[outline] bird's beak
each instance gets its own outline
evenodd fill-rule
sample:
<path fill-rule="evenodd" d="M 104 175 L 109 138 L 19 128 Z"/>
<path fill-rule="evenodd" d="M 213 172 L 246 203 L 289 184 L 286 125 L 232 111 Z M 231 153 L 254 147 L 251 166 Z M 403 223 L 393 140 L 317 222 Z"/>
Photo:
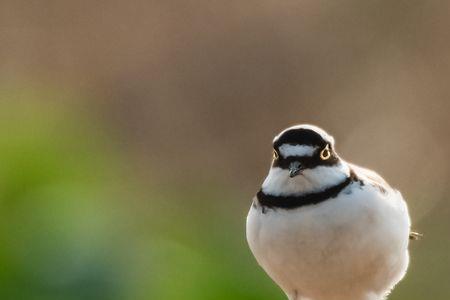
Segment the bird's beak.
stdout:
<path fill-rule="evenodd" d="M 290 178 L 292 178 L 300 174 L 303 169 L 303 168 L 300 163 L 301 162 L 295 161 L 293 162 L 291 162 L 289 166 L 289 174 Z"/>

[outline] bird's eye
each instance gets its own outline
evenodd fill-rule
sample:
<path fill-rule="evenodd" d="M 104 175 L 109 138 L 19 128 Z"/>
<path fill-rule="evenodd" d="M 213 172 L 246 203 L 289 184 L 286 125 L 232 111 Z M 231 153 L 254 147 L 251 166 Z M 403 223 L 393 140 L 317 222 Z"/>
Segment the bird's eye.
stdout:
<path fill-rule="evenodd" d="M 278 159 L 279 157 L 279 155 L 277 151 L 275 150 L 273 150 L 273 159 Z"/>
<path fill-rule="evenodd" d="M 325 148 L 320 152 L 320 157 L 322 160 L 326 160 L 330 158 L 331 156 L 331 152 L 329 148 L 329 147 L 328 143 Z"/>

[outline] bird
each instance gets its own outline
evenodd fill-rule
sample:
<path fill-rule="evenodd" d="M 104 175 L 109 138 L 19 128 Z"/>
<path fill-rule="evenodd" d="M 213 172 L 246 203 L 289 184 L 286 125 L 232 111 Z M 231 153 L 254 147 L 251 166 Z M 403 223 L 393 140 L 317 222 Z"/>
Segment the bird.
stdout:
<path fill-rule="evenodd" d="M 273 139 L 273 157 L 269 172 L 252 202 L 246 221 L 246 236 L 249 247 L 259 265 L 284 292 L 289 300 L 378 300 L 385 299 L 397 283 L 405 276 L 409 263 L 408 241 L 422 235 L 411 231 L 411 223 L 407 205 L 400 192 L 392 187 L 376 172 L 345 161 L 336 152 L 334 138 L 321 128 L 307 123 L 286 128 Z M 353 145 L 360 151 L 364 151 L 364 145 Z"/>

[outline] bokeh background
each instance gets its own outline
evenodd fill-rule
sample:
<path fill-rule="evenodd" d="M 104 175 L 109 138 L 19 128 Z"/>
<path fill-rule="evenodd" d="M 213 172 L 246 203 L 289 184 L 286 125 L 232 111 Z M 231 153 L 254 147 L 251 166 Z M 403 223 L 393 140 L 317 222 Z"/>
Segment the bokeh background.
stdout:
<path fill-rule="evenodd" d="M 212 299 L 281 300 L 285 297 L 258 266 L 248 250 L 245 238 L 245 218 L 251 200 L 265 176 L 270 163 L 272 137 L 284 127 L 299 123 L 312 123 L 323 127 L 335 136 L 340 156 L 380 172 L 391 184 L 399 188 L 409 203 L 414 228 L 424 233 L 423 241 L 411 243 L 411 264 L 407 276 L 392 293 L 390 300 L 450 299 L 450 205 L 449 201 L 450 141 L 450 3 L 445 1 L 323 1 L 319 0 L 180 1 L 16 1 L 0 0 L 0 298 L 9 300 Z"/>

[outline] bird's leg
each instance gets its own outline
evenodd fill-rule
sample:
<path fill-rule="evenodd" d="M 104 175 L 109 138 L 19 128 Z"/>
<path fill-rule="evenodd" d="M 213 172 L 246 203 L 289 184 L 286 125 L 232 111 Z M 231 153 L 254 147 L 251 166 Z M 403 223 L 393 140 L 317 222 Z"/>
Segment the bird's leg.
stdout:
<path fill-rule="evenodd" d="M 423 234 L 416 232 L 411 231 L 409 235 L 409 239 L 412 240 L 417 240 L 423 237 Z"/>

